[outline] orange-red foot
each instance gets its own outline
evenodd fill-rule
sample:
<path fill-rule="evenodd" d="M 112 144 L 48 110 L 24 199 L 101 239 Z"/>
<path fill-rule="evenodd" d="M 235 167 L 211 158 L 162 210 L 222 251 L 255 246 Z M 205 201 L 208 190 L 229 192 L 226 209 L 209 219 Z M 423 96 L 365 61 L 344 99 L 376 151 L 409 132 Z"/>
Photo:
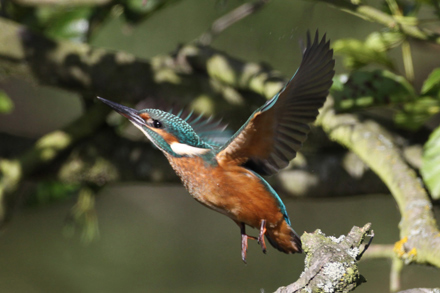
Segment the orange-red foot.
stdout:
<path fill-rule="evenodd" d="M 263 253 L 266 253 L 266 246 L 264 236 L 266 232 L 266 220 L 263 219 L 261 222 L 260 233 L 258 238 L 258 242 L 260 243 Z"/>

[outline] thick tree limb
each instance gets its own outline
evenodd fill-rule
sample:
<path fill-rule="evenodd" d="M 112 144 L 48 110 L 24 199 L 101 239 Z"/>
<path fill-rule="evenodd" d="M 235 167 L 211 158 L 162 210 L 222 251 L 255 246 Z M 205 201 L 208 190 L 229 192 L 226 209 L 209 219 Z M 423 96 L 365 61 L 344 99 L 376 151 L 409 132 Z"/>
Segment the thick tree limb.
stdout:
<path fill-rule="evenodd" d="M 391 136 L 379 125 L 373 121 L 360 121 L 355 115 L 349 114 L 337 115 L 332 107 L 332 101 L 330 98 L 322 110 L 317 122 L 328 134 L 330 138 L 347 147 L 355 153 L 377 174 L 388 187 L 397 202 L 402 218 L 399 225 L 401 240 L 395 244 L 394 250 L 398 257 L 407 263 L 414 262 L 422 264 L 429 264 L 440 267 L 440 234 L 432 210 L 432 204 L 415 171 L 406 163 Z"/>

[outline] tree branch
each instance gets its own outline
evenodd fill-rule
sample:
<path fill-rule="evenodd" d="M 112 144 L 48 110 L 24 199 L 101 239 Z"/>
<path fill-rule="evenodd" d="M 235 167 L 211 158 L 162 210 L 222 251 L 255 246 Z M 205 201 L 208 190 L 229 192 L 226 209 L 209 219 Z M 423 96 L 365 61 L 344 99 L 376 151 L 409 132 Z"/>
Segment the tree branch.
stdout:
<path fill-rule="evenodd" d="M 367 280 L 359 273 L 357 265 L 358 258 L 362 251 L 361 245 L 366 237 L 374 233 L 370 229 L 372 225 L 368 223 L 363 228 L 353 227 L 347 236 L 341 236 L 337 238 L 331 236 L 327 237 L 319 229 L 313 233 L 304 233 L 301 238 L 303 245 L 304 252 L 306 253 L 305 268 L 299 279 L 295 282 L 285 287 L 281 287 L 277 289 L 276 293 L 311 292 L 349 292 Z"/>
<path fill-rule="evenodd" d="M 397 202 L 402 218 L 399 226 L 401 239 L 395 245 L 394 250 L 398 257 L 407 263 L 414 262 L 422 264 L 426 263 L 440 267 L 440 234 L 432 210 L 432 204 L 416 173 L 411 169 L 403 158 L 399 149 L 394 142 L 392 137 L 378 124 L 373 121 L 361 121 L 353 114 L 343 114 L 337 115 L 332 107 L 333 100 L 329 99 L 322 110 L 317 122 L 332 139 L 345 146 L 355 153 L 377 174 L 388 187 Z"/>
<path fill-rule="evenodd" d="M 211 44 L 214 38 L 227 28 L 246 17 L 257 12 L 267 4 L 270 0 L 259 0 L 252 3 L 247 3 L 243 4 L 215 21 L 214 22 L 209 30 L 202 35 L 198 40 L 198 43 L 205 46 Z"/>

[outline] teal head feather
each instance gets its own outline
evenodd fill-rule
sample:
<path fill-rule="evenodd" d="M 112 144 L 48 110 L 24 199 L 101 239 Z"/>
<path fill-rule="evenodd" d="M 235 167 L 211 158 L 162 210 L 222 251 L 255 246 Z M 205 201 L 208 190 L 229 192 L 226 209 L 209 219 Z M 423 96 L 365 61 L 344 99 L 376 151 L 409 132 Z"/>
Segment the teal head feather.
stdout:
<path fill-rule="evenodd" d="M 212 147 L 201 139 L 194 130 L 190 124 L 183 119 L 171 113 L 156 109 L 146 109 L 139 111 L 138 115 L 144 119 L 145 123 L 141 125 L 135 125 L 142 130 L 155 145 L 160 149 L 174 156 L 178 156 L 181 154 L 175 153 L 170 144 L 177 143 L 197 148 L 207 149 L 211 149 Z"/>
<path fill-rule="evenodd" d="M 173 115 L 172 111 L 168 112 L 157 109 L 144 109 L 140 111 L 97 97 L 102 101 L 111 107 L 125 117 L 145 134 L 154 145 L 164 152 L 172 156 L 177 157 L 207 154 L 218 147 L 231 136 L 230 132 L 225 130 L 226 126 L 222 126 L 219 121 L 214 122 L 209 119 L 205 119 L 200 116 L 193 116 L 191 112 L 183 118 L 183 110 Z"/>

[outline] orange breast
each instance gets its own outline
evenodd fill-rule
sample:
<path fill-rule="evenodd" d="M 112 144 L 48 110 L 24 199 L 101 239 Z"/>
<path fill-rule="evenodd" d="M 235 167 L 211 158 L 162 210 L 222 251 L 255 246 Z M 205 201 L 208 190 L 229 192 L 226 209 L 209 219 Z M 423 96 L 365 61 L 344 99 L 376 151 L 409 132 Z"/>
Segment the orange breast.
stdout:
<path fill-rule="evenodd" d="M 220 166 L 213 167 L 207 164 L 199 157 L 188 157 L 176 158 L 167 156 L 172 167 L 181 178 L 185 186 L 191 195 L 199 202 L 210 208 L 226 215 L 238 222 L 243 222 L 251 227 L 259 228 L 262 218 L 267 221 L 268 228 L 278 226 L 284 219 L 276 200 L 261 182 L 261 180 L 250 171 L 240 166 Z"/>

